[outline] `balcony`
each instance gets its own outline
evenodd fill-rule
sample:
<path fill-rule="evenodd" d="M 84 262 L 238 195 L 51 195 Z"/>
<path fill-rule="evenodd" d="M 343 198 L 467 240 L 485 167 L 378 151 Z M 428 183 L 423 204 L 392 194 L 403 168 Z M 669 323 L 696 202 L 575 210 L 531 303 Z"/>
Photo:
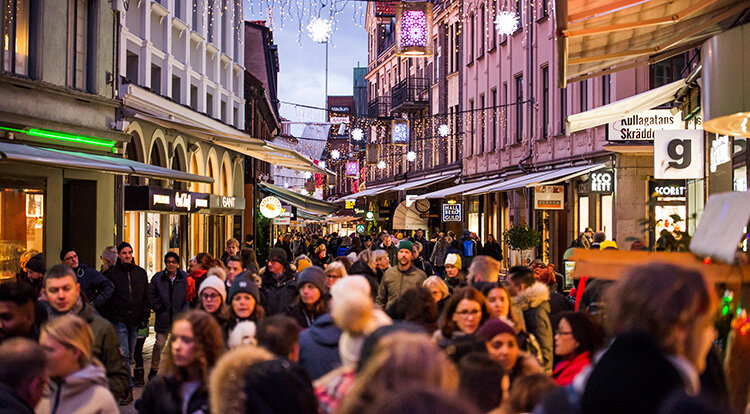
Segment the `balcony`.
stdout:
<path fill-rule="evenodd" d="M 429 87 L 430 85 L 429 78 L 423 77 L 410 77 L 401 81 L 392 88 L 391 111 L 402 111 L 406 112 L 413 111 L 418 111 L 426 108 L 429 104 Z"/>
<path fill-rule="evenodd" d="M 391 96 L 379 96 L 372 100 L 368 104 L 368 115 L 371 117 L 386 117 L 390 115 Z"/>

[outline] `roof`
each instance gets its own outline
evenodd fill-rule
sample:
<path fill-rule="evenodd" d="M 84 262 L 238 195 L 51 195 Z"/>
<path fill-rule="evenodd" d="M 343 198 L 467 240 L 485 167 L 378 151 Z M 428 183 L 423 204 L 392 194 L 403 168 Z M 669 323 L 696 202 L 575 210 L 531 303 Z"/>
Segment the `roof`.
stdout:
<path fill-rule="evenodd" d="M 399 2 L 375 2 L 375 15 L 379 17 L 395 16 L 396 12 L 396 6 Z"/>

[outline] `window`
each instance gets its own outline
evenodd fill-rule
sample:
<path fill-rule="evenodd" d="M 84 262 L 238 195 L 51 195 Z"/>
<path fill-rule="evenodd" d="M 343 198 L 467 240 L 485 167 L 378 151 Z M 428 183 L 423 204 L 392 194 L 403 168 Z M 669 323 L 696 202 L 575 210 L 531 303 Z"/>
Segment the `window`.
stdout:
<path fill-rule="evenodd" d="M 508 133 L 509 124 L 507 115 L 507 111 L 508 107 L 507 105 L 509 101 L 508 88 L 508 82 L 503 82 L 502 103 L 503 106 L 502 111 L 502 121 L 504 126 L 503 130 L 503 134 L 502 138 L 503 146 L 508 144 L 509 138 L 509 131 Z"/>
<path fill-rule="evenodd" d="M 181 103 L 181 79 L 177 76 L 172 75 L 172 88 L 171 95 L 172 99 L 176 102 Z"/>
<path fill-rule="evenodd" d="M 213 109 L 213 95 L 209 93 L 207 93 L 206 98 L 206 104 L 205 113 L 210 116 L 212 117 L 214 116 Z"/>
<path fill-rule="evenodd" d="M 199 31 L 199 17 L 202 13 L 200 12 L 202 11 L 199 5 L 201 1 L 197 0 L 193 0 L 192 3 L 192 30 L 195 31 Z"/>
<path fill-rule="evenodd" d="M 516 128 L 516 133 L 515 135 L 516 143 L 522 142 L 523 134 L 522 135 L 523 125 L 523 75 L 519 73 L 515 78 L 516 95 L 515 116 L 516 120 L 515 124 Z"/>
<path fill-rule="evenodd" d="M 491 132 L 489 147 L 489 151 L 495 151 L 497 147 L 497 89 L 493 88 L 491 91 L 491 104 L 492 108 L 490 112 L 491 116 L 490 124 Z"/>
<path fill-rule="evenodd" d="M 454 27 L 455 26 L 451 25 L 448 27 L 449 37 L 448 41 L 449 45 L 449 50 L 447 54 L 449 59 L 448 66 L 448 73 L 452 73 L 454 70 L 455 49 L 457 48 L 456 46 L 454 32 Z"/>
<path fill-rule="evenodd" d="M 454 52 L 455 56 L 454 58 L 455 62 L 454 71 L 457 71 L 459 67 L 461 59 L 460 58 L 461 48 L 462 50 L 460 39 L 460 35 L 459 24 L 457 21 L 454 25 L 454 31 L 455 45 Z"/>
<path fill-rule="evenodd" d="M 486 127 L 486 123 L 485 96 L 486 95 L 482 94 L 480 96 L 479 110 L 480 108 L 480 115 L 478 119 L 480 123 L 480 132 L 478 150 L 478 154 L 484 154 L 485 144 L 486 133 L 485 135 Z"/>
<path fill-rule="evenodd" d="M 198 109 L 198 89 L 196 85 L 191 84 L 190 91 L 190 106 L 193 110 L 197 111 Z"/>
<path fill-rule="evenodd" d="M 491 29 L 490 49 L 495 49 L 497 45 L 497 28 L 494 22 L 495 7 L 492 7 L 490 10 L 492 14 L 489 19 L 488 23 Z"/>
<path fill-rule="evenodd" d="M 469 39 L 469 44 L 467 60 L 467 65 L 472 63 L 474 57 L 474 53 L 476 45 L 475 40 L 475 16 L 472 14 L 469 19 L 470 22 L 468 35 Z"/>
<path fill-rule="evenodd" d="M 478 37 L 478 57 L 482 57 L 484 53 L 485 37 L 485 30 L 486 32 L 485 23 L 486 19 L 485 18 L 485 6 L 483 2 L 480 6 L 479 16 Z"/>
<path fill-rule="evenodd" d="M 605 105 L 609 104 L 611 101 L 610 83 L 611 79 L 609 74 L 602 76 L 602 104 Z"/>
<path fill-rule="evenodd" d="M 567 118 L 567 86 L 560 90 L 560 134 L 565 133 Z"/>
<path fill-rule="evenodd" d="M 214 20 L 215 14 L 213 1 L 209 1 L 208 3 L 207 24 L 208 28 L 207 29 L 207 39 L 208 43 L 214 43 Z"/>
<path fill-rule="evenodd" d="M 469 146 L 469 155 L 473 155 L 475 151 L 475 140 L 474 109 L 474 100 L 470 100 L 469 103 L 470 108 L 469 109 L 469 126 L 468 131 L 470 135 Z"/>
<path fill-rule="evenodd" d="M 29 5 L 28 0 L 4 0 L 4 22 L 2 28 L 2 36 L 4 44 L 2 49 L 3 57 L 3 71 L 14 73 L 21 75 L 28 75 L 29 37 Z"/>
<path fill-rule="evenodd" d="M 681 54 L 654 64 L 650 67 L 651 89 L 659 87 L 673 82 L 678 80 L 682 77 L 681 74 L 682 69 L 686 66 L 686 54 Z"/>
<path fill-rule="evenodd" d="M 137 54 L 127 51 L 126 54 L 126 76 L 130 81 L 134 83 L 138 83 L 139 62 L 139 58 Z"/>
<path fill-rule="evenodd" d="M 433 40 L 433 48 L 434 60 L 433 67 L 434 65 L 433 74 L 434 77 L 433 82 L 437 82 L 439 80 L 440 70 L 439 71 L 440 63 L 440 55 L 438 49 L 438 42 L 437 38 Z"/>
<path fill-rule="evenodd" d="M 587 103 L 588 95 L 587 80 L 582 80 L 584 81 L 580 81 L 580 112 L 585 112 L 588 108 L 588 101 Z"/>
<path fill-rule="evenodd" d="M 550 107 L 549 96 L 549 67 L 545 65 L 542 69 L 542 75 L 541 73 L 542 81 L 542 137 L 547 138 L 549 134 L 549 111 Z"/>
<path fill-rule="evenodd" d="M 546 17 L 549 15 L 548 8 L 547 0 L 541 0 L 540 2 L 539 17 L 540 19 Z"/>
<path fill-rule="evenodd" d="M 88 67 L 87 63 L 88 55 L 88 31 L 91 23 L 88 21 L 89 13 L 89 5 L 87 0 L 69 0 L 69 7 L 70 13 L 68 17 L 68 85 L 77 89 L 85 90 L 87 85 L 87 77 Z M 25 0 L 16 0 L 18 3 Z"/>
<path fill-rule="evenodd" d="M 223 99 L 220 104 L 220 118 L 222 122 L 226 122 L 227 121 L 226 116 L 227 115 L 226 113 L 227 105 L 225 101 Z"/>
<path fill-rule="evenodd" d="M 156 94 L 161 94 L 161 69 L 159 66 L 152 64 L 151 69 L 151 88 Z"/>
<path fill-rule="evenodd" d="M 521 30 L 524 26 L 524 15 L 523 4 L 522 0 L 516 0 L 516 14 L 518 17 L 518 30 Z"/>
<path fill-rule="evenodd" d="M 175 9 L 174 13 L 176 17 L 184 21 L 183 10 L 183 1 L 185 0 L 175 0 L 174 5 L 175 3 Z"/>

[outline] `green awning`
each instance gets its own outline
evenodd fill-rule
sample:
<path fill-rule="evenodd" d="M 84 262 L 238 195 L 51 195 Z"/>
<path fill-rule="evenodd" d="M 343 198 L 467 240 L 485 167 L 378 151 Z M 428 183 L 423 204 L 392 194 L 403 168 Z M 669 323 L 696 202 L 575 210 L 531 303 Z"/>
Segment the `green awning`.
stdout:
<path fill-rule="evenodd" d="M 297 211 L 297 215 L 298 219 L 302 220 L 321 221 L 325 220 L 324 217 L 314 214 L 298 209 Z"/>
<path fill-rule="evenodd" d="M 336 212 L 340 208 L 336 205 L 314 198 L 297 193 L 283 188 L 277 187 L 267 183 L 258 183 L 260 190 L 278 197 L 285 202 L 297 208 L 306 210 L 309 212 L 317 214 L 326 215 Z"/>

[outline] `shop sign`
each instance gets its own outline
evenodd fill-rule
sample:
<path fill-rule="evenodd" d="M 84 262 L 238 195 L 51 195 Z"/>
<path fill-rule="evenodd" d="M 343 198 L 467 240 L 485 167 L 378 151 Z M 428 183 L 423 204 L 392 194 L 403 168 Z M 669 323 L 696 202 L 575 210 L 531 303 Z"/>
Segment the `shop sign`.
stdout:
<path fill-rule="evenodd" d="M 704 159 L 703 130 L 664 130 L 655 132 L 654 139 L 654 177 L 658 179 L 700 179 L 704 177 Z"/>
<path fill-rule="evenodd" d="M 152 211 L 175 212 L 195 212 L 209 207 L 209 194 L 180 191 L 176 191 L 172 189 L 152 186 L 127 186 L 125 189 L 125 210 L 130 211 Z"/>
<path fill-rule="evenodd" d="M 194 204 L 194 209 L 205 209 L 209 207 L 209 198 L 210 198 L 208 194 L 192 193 L 192 196 Z"/>
<path fill-rule="evenodd" d="M 378 209 L 378 215 L 382 218 L 391 216 L 393 212 L 392 208 L 393 207 L 386 203 L 383 203 L 379 204 Z"/>
<path fill-rule="evenodd" d="M 670 109 L 658 109 L 654 110 L 649 110 L 612 122 L 608 124 L 608 133 L 607 137 L 608 141 L 646 141 L 653 140 L 655 131 L 660 130 L 680 130 L 685 129 L 681 113 L 672 114 Z"/>
<path fill-rule="evenodd" d="M 269 196 L 262 199 L 259 206 L 260 212 L 264 217 L 269 218 L 274 218 L 279 216 L 282 212 L 282 208 L 280 200 L 276 197 L 272 196 Z"/>
<path fill-rule="evenodd" d="M 359 174 L 359 162 L 356 160 L 352 161 L 347 161 L 346 166 L 346 173 L 348 177 L 357 177 Z"/>
<path fill-rule="evenodd" d="M 711 142 L 710 155 L 710 172 L 716 172 L 718 166 L 728 162 L 731 160 L 730 147 L 730 140 L 728 136 L 723 135 L 719 135 Z"/>
<path fill-rule="evenodd" d="M 365 219 L 368 221 L 373 221 L 375 215 L 373 211 L 367 211 L 365 214 Z"/>
<path fill-rule="evenodd" d="M 291 223 L 291 215 L 288 216 L 280 217 L 273 218 L 272 223 L 272 224 L 277 225 L 290 225 Z"/>
<path fill-rule="evenodd" d="M 589 193 L 612 193 L 614 189 L 614 172 L 611 170 L 603 170 L 590 173 L 589 184 Z"/>
<path fill-rule="evenodd" d="M 687 188 L 685 180 L 653 180 L 649 182 L 649 192 L 651 200 L 656 202 L 671 201 L 686 201 Z"/>
<path fill-rule="evenodd" d="M 349 117 L 347 116 L 331 116 L 329 120 L 330 123 L 335 124 L 348 124 L 349 122 Z"/>
<path fill-rule="evenodd" d="M 348 210 L 354 209 L 356 204 L 356 200 L 345 200 L 345 209 L 350 209 Z"/>
<path fill-rule="evenodd" d="M 454 203 L 443 203 L 442 206 L 442 222 L 463 222 L 462 211 L 462 204 Z"/>
<path fill-rule="evenodd" d="M 356 226 L 356 233 L 359 234 L 365 234 L 366 229 L 364 224 L 359 224 L 357 225 Z"/>
<path fill-rule="evenodd" d="M 330 109 L 331 112 L 342 112 L 346 113 L 350 112 L 350 108 L 347 106 L 332 106 Z"/>
<path fill-rule="evenodd" d="M 565 196 L 564 186 L 535 186 L 535 209 L 558 210 L 562 210 L 564 207 L 564 194 Z"/>
<path fill-rule="evenodd" d="M 216 213 L 226 212 L 233 213 L 239 210 L 244 210 L 245 206 L 245 199 L 240 197 L 224 196 L 210 195 L 209 203 L 209 207 L 211 210 L 211 212 L 218 212 Z M 278 210 L 281 212 L 281 209 Z"/>

